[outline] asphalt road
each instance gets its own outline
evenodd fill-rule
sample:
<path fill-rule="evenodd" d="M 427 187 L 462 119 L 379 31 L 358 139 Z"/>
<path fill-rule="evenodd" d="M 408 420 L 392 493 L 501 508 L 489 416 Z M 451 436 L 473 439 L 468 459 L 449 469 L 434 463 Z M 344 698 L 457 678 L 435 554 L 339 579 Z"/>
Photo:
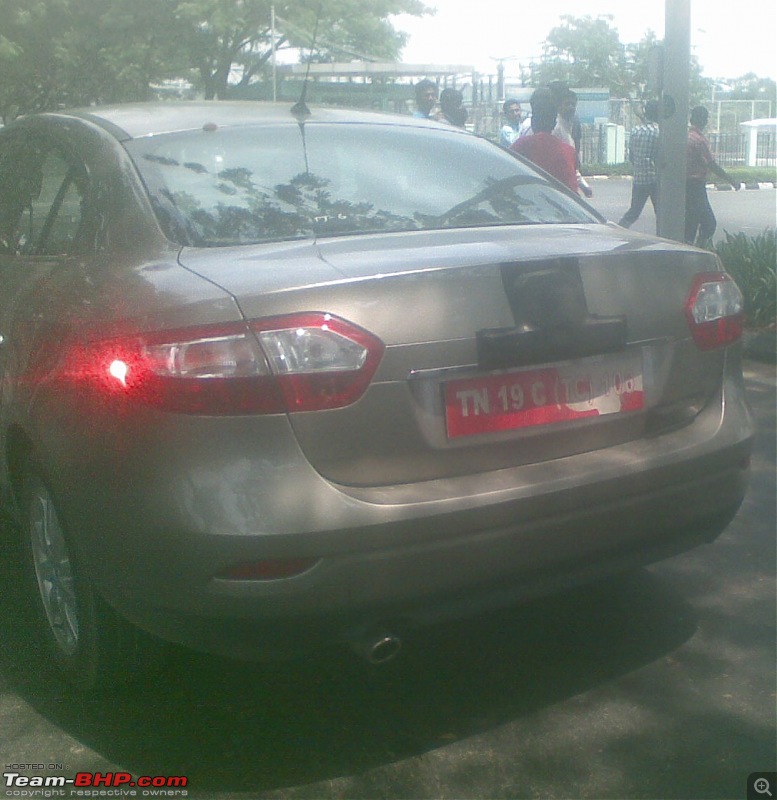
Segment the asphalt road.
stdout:
<path fill-rule="evenodd" d="M 717 240 L 724 236 L 725 231 L 732 233 L 744 232 L 749 235 L 757 235 L 769 227 L 774 228 L 777 223 L 777 190 L 773 189 L 747 190 L 743 189 L 737 192 L 713 190 L 708 191 L 710 202 L 718 222 L 715 238 Z M 617 222 L 629 207 L 631 194 L 631 181 L 626 179 L 595 179 L 590 181 L 594 194 L 589 201 L 606 218 Z M 631 228 L 636 231 L 655 234 L 655 215 L 653 211 L 652 204 L 648 201 L 642 214 Z"/>
<path fill-rule="evenodd" d="M 775 366 L 747 361 L 747 386 L 759 428 L 751 489 L 737 518 L 716 542 L 651 568 L 463 625 L 440 627 L 407 644 L 405 657 L 377 671 L 345 654 L 322 652 L 317 659 L 270 669 L 174 651 L 164 667 L 108 699 L 85 701 L 51 692 L 45 681 L 46 668 L 25 637 L 24 612 L 11 589 L 15 576 L 12 558 L 0 563 L 0 764 L 26 777 L 126 771 L 135 776 L 186 776 L 188 797 L 221 800 L 268 798 L 660 798 L 745 798 L 748 773 L 776 770 L 775 695 Z M 0 798 L 20 796 L 0 785 Z"/>

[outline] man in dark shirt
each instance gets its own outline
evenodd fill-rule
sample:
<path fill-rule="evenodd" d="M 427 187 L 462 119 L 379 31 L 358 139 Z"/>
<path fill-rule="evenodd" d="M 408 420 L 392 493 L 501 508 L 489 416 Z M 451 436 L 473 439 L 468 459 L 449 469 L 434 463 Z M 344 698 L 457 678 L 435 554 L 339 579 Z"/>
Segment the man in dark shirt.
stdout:
<path fill-rule="evenodd" d="M 453 88 L 444 88 L 439 96 L 440 114 L 439 119 L 457 127 L 465 127 L 466 120 L 468 115 L 467 111 L 462 104 L 463 98 L 462 92 Z"/>
<path fill-rule="evenodd" d="M 719 176 L 736 190 L 741 188 L 739 183 L 734 181 L 716 162 L 710 150 L 708 141 L 702 132 L 708 122 L 709 114 L 705 107 L 697 106 L 691 112 L 687 146 L 686 213 L 685 240 L 689 245 L 697 242 L 701 246 L 709 246 L 716 228 L 716 219 L 707 195 L 706 184 L 708 170 Z"/>

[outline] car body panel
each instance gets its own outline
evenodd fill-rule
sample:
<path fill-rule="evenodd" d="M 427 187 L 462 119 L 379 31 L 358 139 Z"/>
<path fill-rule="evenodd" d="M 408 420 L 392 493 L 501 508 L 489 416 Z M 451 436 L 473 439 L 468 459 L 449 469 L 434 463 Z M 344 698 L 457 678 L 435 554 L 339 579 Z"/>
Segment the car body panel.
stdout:
<path fill-rule="evenodd" d="M 282 650 L 284 640 L 338 638 L 374 623 L 419 624 L 504 604 L 683 550 L 719 534 L 745 496 L 753 424 L 744 398 L 740 343 L 701 352 L 690 335 L 686 305 L 696 276 L 721 271 L 714 254 L 608 226 L 580 205 L 587 223 L 485 224 L 439 222 L 441 228 L 303 237 L 230 246 L 197 246 L 172 240 L 144 171 L 136 169 L 134 142 L 192 129 L 286 125 L 296 138 L 302 124 L 279 105 L 170 103 L 83 110 L 23 119 L 0 133 L 0 171 L 10 171 L 7 142 L 55 143 L 84 197 L 67 253 L 37 252 L 24 236 L 0 255 L 0 488 L 6 499 L 19 492 L 20 467 L 32 454 L 42 470 L 86 577 L 108 603 L 137 624 L 161 636 L 210 651 L 265 657 Z M 103 345 L 220 326 L 239 331 L 304 311 L 333 315 L 380 342 L 380 363 L 362 396 L 343 407 L 268 413 L 183 413 L 147 404 L 118 382 L 95 381 L 90 357 Z M 616 397 L 607 389 L 582 413 L 454 431 L 446 404 L 457 387 L 511 387 L 541 375 L 556 376 L 557 384 L 627 368 L 634 373 L 639 401 L 598 413 Z M 437 124 L 358 112 L 316 109 L 310 124 L 380 127 L 382 135 L 455 136 L 456 148 L 477 140 Z M 236 579 L 231 570 L 245 563 L 310 558 L 302 573 L 276 580 Z M 599 347 L 579 349 L 601 326 L 614 333 Z M 499 172 L 511 169 L 504 152 L 494 153 Z M 477 142 L 478 158 L 488 158 L 488 146 Z M 564 403 L 585 406 L 583 394 Z M 46 244 L 46 228 L 32 231 Z"/>
<path fill-rule="evenodd" d="M 63 466 L 68 518 L 82 530 L 84 553 L 105 596 L 132 618 L 160 634 L 170 635 L 170 621 L 183 617 L 220 620 L 282 625 L 297 614 L 326 622 L 331 617 L 346 617 L 350 626 L 378 623 L 382 616 L 403 618 L 406 625 L 451 612 L 447 604 L 463 591 L 476 609 L 498 585 L 510 586 L 513 602 L 539 591 L 544 577 L 547 591 L 612 563 L 630 567 L 715 537 L 738 506 L 747 478 L 749 418 L 733 414 L 723 423 L 718 409 L 705 411 L 678 436 L 656 438 L 523 467 L 407 485 L 363 489 L 338 486 L 316 474 L 289 444 L 288 431 L 277 425 L 254 436 L 235 423 L 231 435 L 222 424 L 155 437 L 152 426 L 143 424 L 117 454 L 115 441 L 93 418 L 91 443 L 80 442 L 82 457 Z M 309 573 L 287 581 L 225 581 L 214 577 L 238 562 L 292 555 L 323 559 Z M 736 381 L 727 386 L 729 403 L 739 402 Z M 256 447 L 259 440 L 275 454 L 270 462 Z M 185 642 L 190 628 L 180 628 L 171 638 Z M 118 490 L 116 472 L 130 485 Z M 62 431 L 64 421 L 53 419 L 51 425 Z M 213 648 L 219 631 L 210 631 Z M 285 633 L 295 640 L 293 627 Z"/>
<path fill-rule="evenodd" d="M 233 264 L 228 257 L 215 262 L 207 251 L 184 250 L 180 258 L 189 268 L 220 284 L 237 298 L 248 319 L 319 308 L 345 318 L 375 333 L 388 346 L 369 392 L 355 405 L 340 410 L 292 415 L 292 425 L 308 459 L 322 474 L 339 483 L 369 485 L 412 482 L 558 457 L 596 447 L 606 447 L 643 435 L 649 422 L 646 413 L 684 402 L 674 415 L 700 408 L 717 385 L 721 354 L 698 357 L 681 310 L 694 275 L 715 263 L 708 255 L 669 245 L 658 250 L 654 241 L 610 226 L 539 226 L 518 229 L 460 230 L 320 240 L 317 246 L 325 263 L 330 263 L 344 276 L 328 280 L 320 267 L 306 284 L 307 265 L 291 269 L 287 291 L 272 268 L 273 258 L 263 249 L 256 261 L 248 254 Z M 585 298 L 585 313 L 598 317 L 626 316 L 629 338 L 643 358 L 647 385 L 645 412 L 628 419 L 603 417 L 583 423 L 552 426 L 551 430 L 525 429 L 452 442 L 445 435 L 440 389 L 444 381 L 479 374 L 476 335 L 479 330 L 515 326 L 525 323 L 505 289 L 505 281 L 555 270 L 580 278 Z M 659 295 L 667 299 L 663 316 L 644 300 Z"/>
<path fill-rule="evenodd" d="M 216 125 L 220 127 L 240 127 L 256 123 L 264 125 L 288 124 L 290 119 L 290 106 L 286 103 L 276 103 L 245 101 L 232 101 L 213 103 L 178 101 L 172 103 L 131 103 L 74 110 L 62 116 L 71 115 L 75 118 L 87 119 L 112 130 L 118 140 L 202 129 L 206 125 Z M 423 120 L 353 109 L 342 109 L 317 106 L 311 109 L 312 113 L 304 118 L 305 122 L 320 122 L 383 125 L 409 125 L 451 131 L 450 127 L 432 120 Z"/>

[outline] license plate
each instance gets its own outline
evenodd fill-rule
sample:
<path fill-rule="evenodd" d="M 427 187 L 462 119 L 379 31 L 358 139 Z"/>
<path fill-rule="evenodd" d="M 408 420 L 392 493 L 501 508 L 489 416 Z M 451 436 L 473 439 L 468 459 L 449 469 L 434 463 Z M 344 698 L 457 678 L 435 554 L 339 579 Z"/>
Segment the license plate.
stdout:
<path fill-rule="evenodd" d="M 525 370 L 451 381 L 444 384 L 447 436 L 451 438 L 548 425 L 593 417 L 638 411 L 644 407 L 644 394 L 641 353 L 597 357 L 559 366 Z"/>

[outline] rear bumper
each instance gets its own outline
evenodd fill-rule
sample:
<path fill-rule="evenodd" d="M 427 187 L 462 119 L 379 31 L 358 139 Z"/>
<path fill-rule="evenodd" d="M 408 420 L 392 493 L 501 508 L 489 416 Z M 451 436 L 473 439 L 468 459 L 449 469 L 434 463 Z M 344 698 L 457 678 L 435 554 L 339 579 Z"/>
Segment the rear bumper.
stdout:
<path fill-rule="evenodd" d="M 158 427 L 137 424 L 138 440 L 124 436 L 120 446 L 97 425 L 94 450 L 90 454 L 82 437 L 75 449 L 78 458 L 51 471 L 66 528 L 75 534 L 81 562 L 106 600 L 136 624 L 161 637 L 207 651 L 242 656 L 274 656 L 347 636 L 354 630 L 385 621 L 411 626 L 459 617 L 522 600 L 666 557 L 714 539 L 737 511 L 746 491 L 753 430 L 740 376 L 729 375 L 723 392 L 690 424 L 671 433 L 590 452 L 492 472 L 418 484 L 364 489 L 334 485 L 313 470 L 295 445 L 284 418 L 264 419 L 254 433 L 244 420 L 186 420 L 161 442 L 145 432 Z M 227 580 L 217 577 L 230 567 L 251 561 L 305 557 L 319 559 L 315 567 L 292 578 L 271 581 Z"/>
<path fill-rule="evenodd" d="M 518 521 L 502 528 L 477 531 L 443 540 L 376 550 L 354 550 L 325 558 L 309 572 L 292 579 L 265 583 L 212 580 L 196 610 L 156 606 L 120 598 L 120 610 L 137 624 L 163 638 L 208 652 L 251 658 L 279 658 L 335 641 L 346 641 L 361 631 L 381 627 L 398 632 L 447 620 L 464 618 L 541 596 L 625 570 L 658 561 L 714 540 L 735 516 L 746 490 L 748 469 L 740 465 L 659 490 L 619 498 L 526 523 Z"/>

